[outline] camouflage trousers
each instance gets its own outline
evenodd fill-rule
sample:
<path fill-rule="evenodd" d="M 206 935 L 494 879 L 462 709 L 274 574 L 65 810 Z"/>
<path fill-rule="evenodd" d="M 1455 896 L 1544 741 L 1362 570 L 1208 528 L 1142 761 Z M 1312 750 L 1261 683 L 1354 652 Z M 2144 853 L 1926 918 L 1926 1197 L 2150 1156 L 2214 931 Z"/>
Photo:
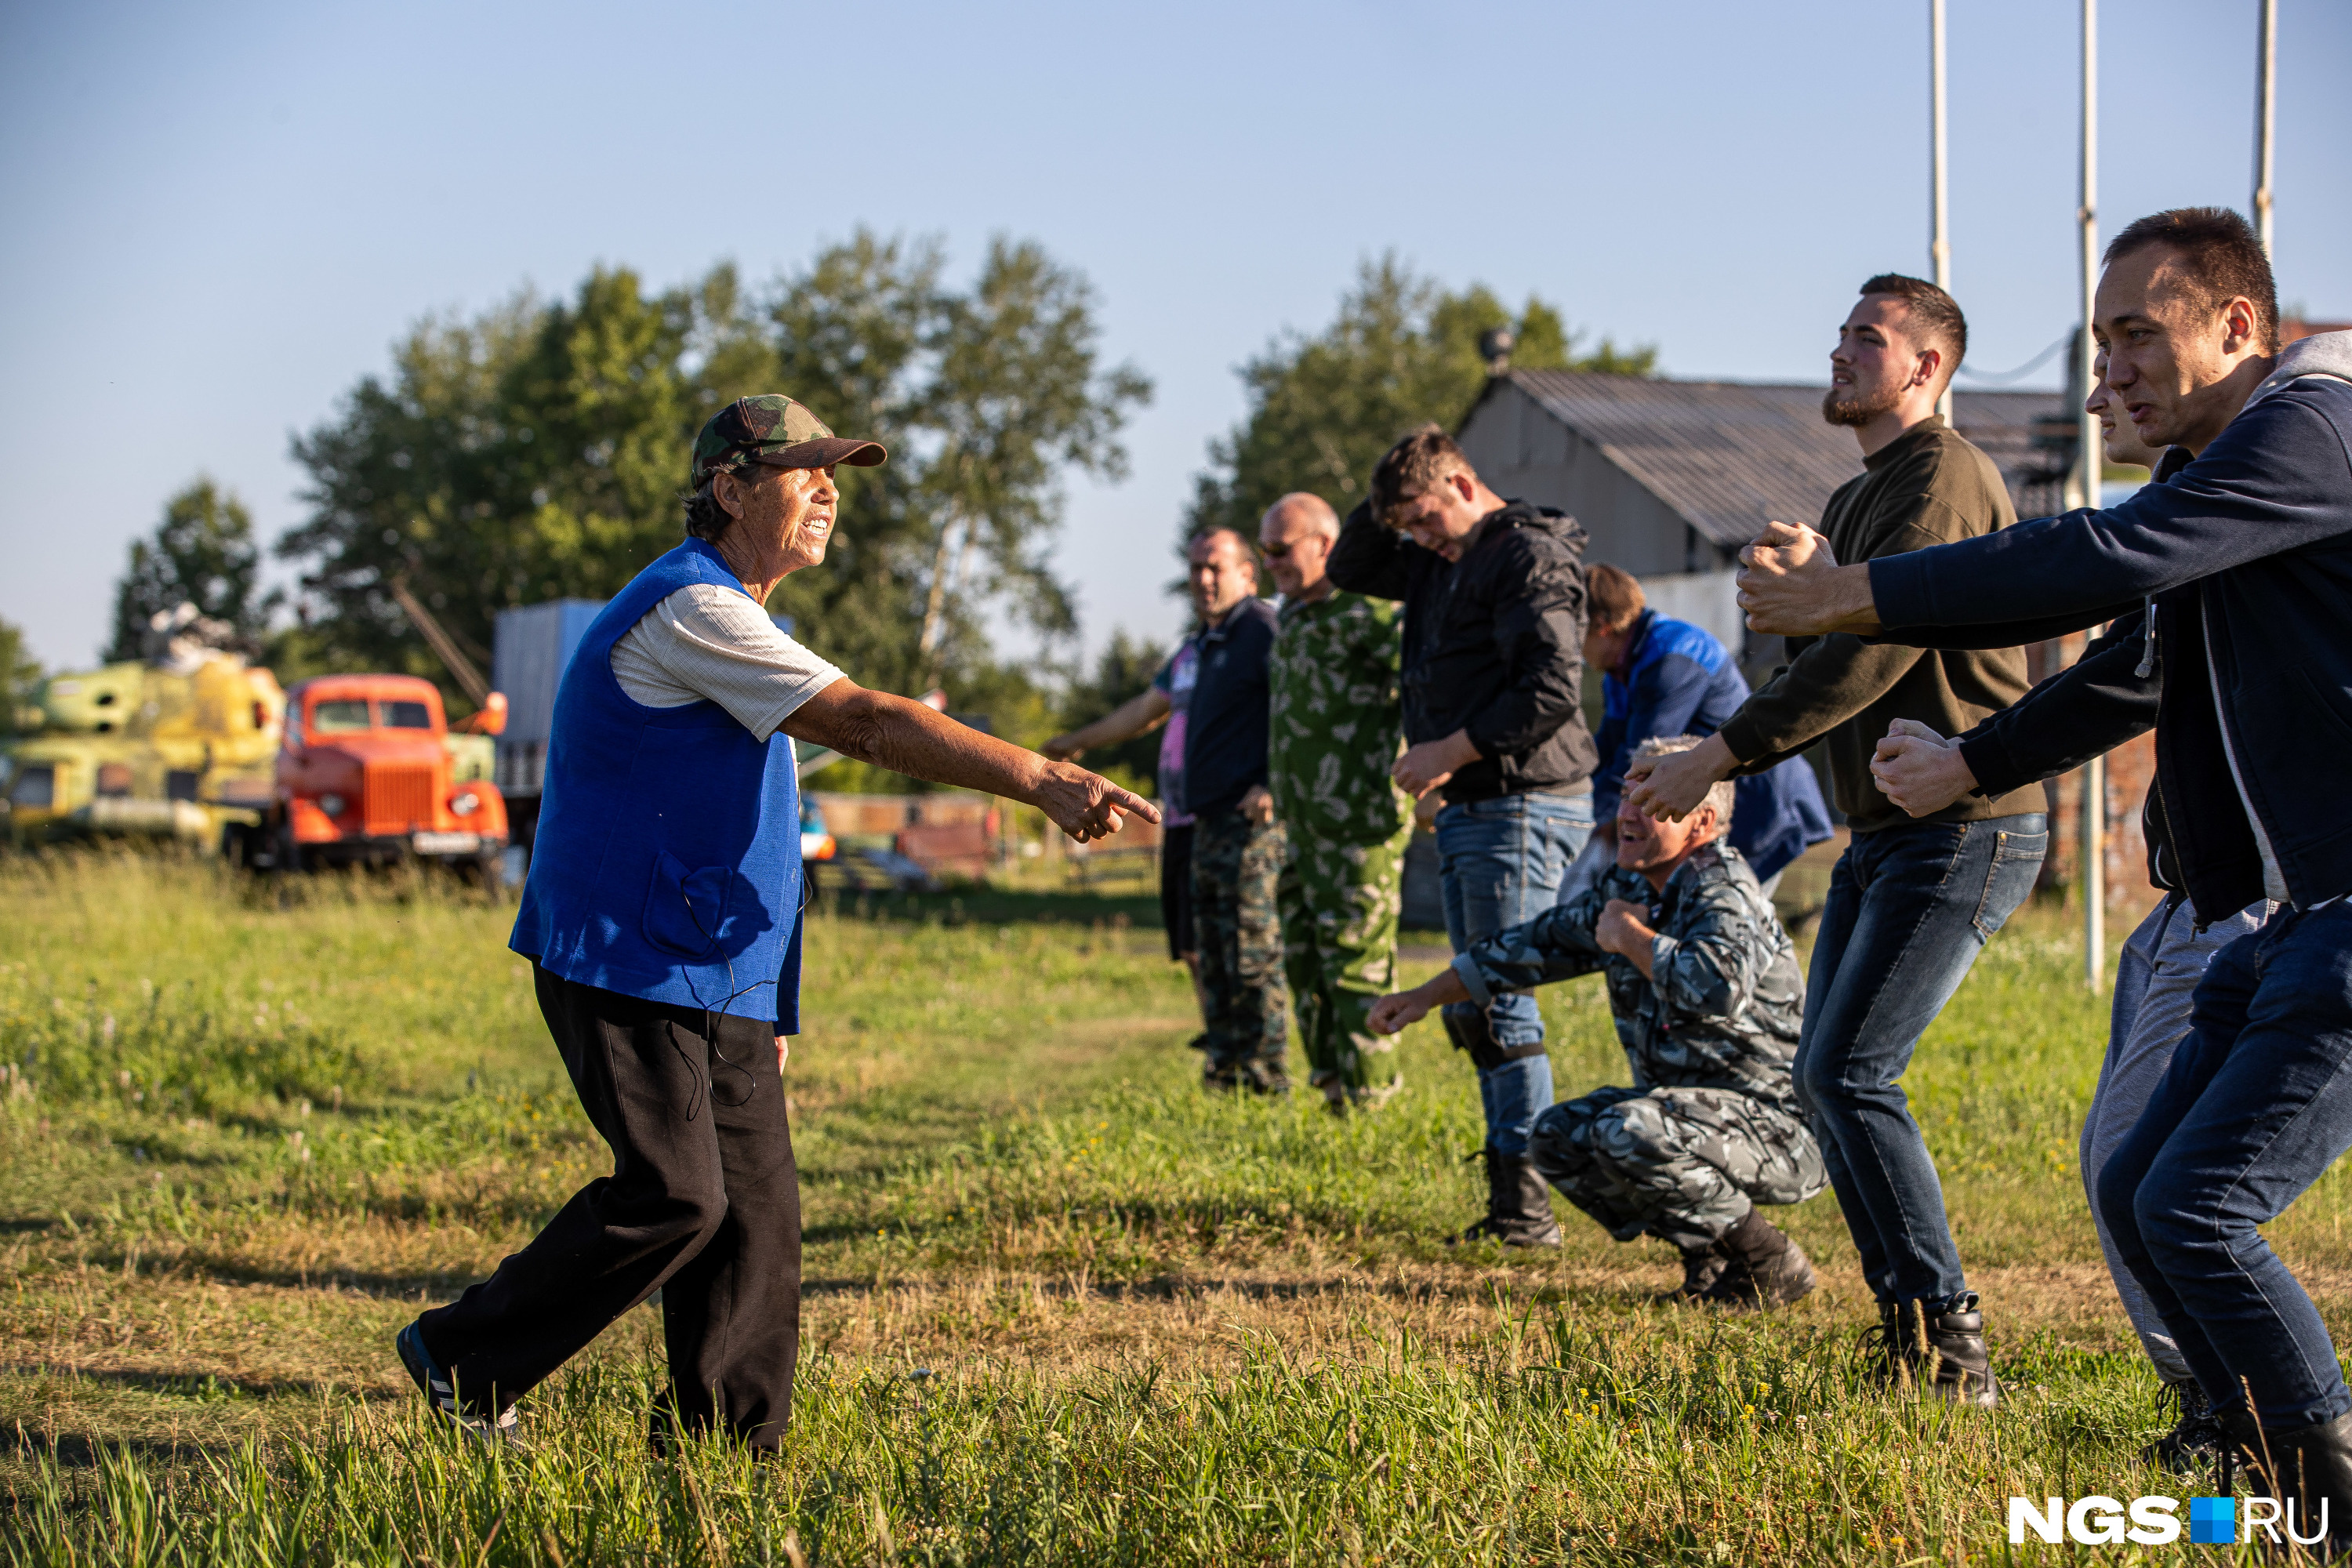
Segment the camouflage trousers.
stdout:
<path fill-rule="evenodd" d="M 1310 826 L 1289 825 L 1287 854 L 1277 886 L 1286 970 L 1302 1045 L 1311 1070 L 1310 1081 L 1335 1109 L 1380 1103 L 1402 1088 L 1402 1076 L 1386 1069 L 1376 1076 L 1366 1057 L 1392 1053 L 1393 1040 L 1372 1034 L 1366 1022 L 1374 1002 L 1392 990 L 1405 850 L 1412 831 L 1409 822 L 1391 839 L 1370 845 L 1345 844 L 1317 837 Z"/>
<path fill-rule="evenodd" d="M 1198 819 L 1194 826 L 1192 894 L 1199 951 L 1198 981 L 1206 1033 L 1197 1044 L 1205 1051 L 1204 1079 L 1211 1087 L 1275 1089 L 1287 1087 L 1283 1065 L 1287 1025 L 1276 889 L 1284 855 L 1285 836 L 1280 824 L 1256 824 L 1236 809 Z"/>
<path fill-rule="evenodd" d="M 1535 1123 L 1528 1150 L 1537 1168 L 1563 1195 L 1602 1225 L 1620 1242 L 1653 1234 L 1686 1249 L 1707 1247 L 1744 1218 L 1753 1205 L 1790 1205 L 1811 1197 L 1828 1184 L 1824 1161 L 1811 1131 L 1798 1114 L 1732 1090 L 1674 1088 L 1647 1091 L 1612 1086 L 1549 1108 Z"/>

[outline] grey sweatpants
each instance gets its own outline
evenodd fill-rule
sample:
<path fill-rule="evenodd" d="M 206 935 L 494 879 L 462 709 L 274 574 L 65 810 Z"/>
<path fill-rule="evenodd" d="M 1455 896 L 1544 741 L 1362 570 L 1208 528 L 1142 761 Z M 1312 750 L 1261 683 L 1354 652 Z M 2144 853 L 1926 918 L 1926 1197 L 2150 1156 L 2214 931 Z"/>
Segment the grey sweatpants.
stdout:
<path fill-rule="evenodd" d="M 2128 1317 L 2164 1382 L 2188 1384 L 2192 1374 L 2161 1320 L 2121 1260 L 2098 1209 L 2095 1191 L 2102 1168 L 2141 1116 L 2189 1027 L 2192 994 L 2212 957 L 2230 942 L 2263 926 L 2276 906 L 2262 901 L 2198 931 L 2193 910 L 2181 894 L 2168 894 L 2126 940 L 2119 961 L 2115 985 L 2110 1037 L 2090 1110 L 2080 1137 L 2080 1165 L 2104 1256 Z"/>

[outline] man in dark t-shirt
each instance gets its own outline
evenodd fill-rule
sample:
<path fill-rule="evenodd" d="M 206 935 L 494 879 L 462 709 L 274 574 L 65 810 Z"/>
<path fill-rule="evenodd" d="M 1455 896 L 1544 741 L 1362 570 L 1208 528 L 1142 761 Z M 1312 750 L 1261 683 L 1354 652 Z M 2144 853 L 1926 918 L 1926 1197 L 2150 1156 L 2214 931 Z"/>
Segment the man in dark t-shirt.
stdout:
<path fill-rule="evenodd" d="M 1246 542 L 1233 530 L 1220 528 L 1195 537 L 1188 548 L 1189 588 L 1202 627 L 1179 646 L 1150 688 L 1113 712 L 1047 742 L 1042 752 L 1055 760 L 1074 760 L 1089 748 L 1116 743 L 1167 722 L 1160 771 L 1160 791 L 1169 808 L 1162 905 L 1171 925 L 1171 954 L 1192 963 L 1205 1026 L 1192 1045 L 1205 1053 L 1204 1080 L 1209 1086 L 1278 1093 L 1288 1088 L 1283 1063 L 1287 1024 L 1276 889 L 1286 845 L 1268 787 L 1268 656 L 1276 626 L 1273 606 L 1257 597 L 1256 559 Z"/>
<path fill-rule="evenodd" d="M 1275 609 L 1256 595 L 1255 556 L 1235 531 L 1219 528 L 1194 538 L 1188 550 L 1192 591 L 1202 618 L 1196 681 L 1189 707 L 1183 773 L 1186 802 L 1194 818 L 1192 894 L 1204 1020 L 1204 1080 L 1210 1087 L 1280 1093 L 1288 1089 L 1284 1060 L 1287 1024 L 1276 891 L 1286 845 L 1268 786 L 1268 655 L 1277 628 Z"/>

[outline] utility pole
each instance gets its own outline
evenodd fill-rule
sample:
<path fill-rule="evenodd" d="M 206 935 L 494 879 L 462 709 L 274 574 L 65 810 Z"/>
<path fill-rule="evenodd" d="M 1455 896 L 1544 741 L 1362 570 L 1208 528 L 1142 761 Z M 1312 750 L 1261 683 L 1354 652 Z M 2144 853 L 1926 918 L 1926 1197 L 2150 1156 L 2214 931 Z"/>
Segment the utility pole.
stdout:
<path fill-rule="evenodd" d="M 2082 102 L 2079 226 L 2083 323 L 2077 338 L 2076 383 L 2086 399 L 2095 381 L 2095 344 L 2092 331 L 2097 273 L 2096 163 L 2096 0 L 2082 0 Z M 2084 767 L 2080 846 L 2084 908 L 2084 970 L 2092 991 L 2103 990 L 2105 975 L 2104 876 L 2105 785 L 2104 757 L 2095 758 Z M 2096 417 L 2078 406 L 2078 452 L 2069 506 L 2096 508 L 2100 505 L 2104 455 Z"/>
<path fill-rule="evenodd" d="M 1950 289 L 1948 229 L 1946 37 L 1946 0 L 1930 0 L 1931 44 L 1931 144 L 1932 227 L 1931 247 L 1932 281 L 1948 293 Z M 1953 423 L 1953 392 L 1948 381 L 1938 400 L 1937 412 L 1948 426 Z"/>
<path fill-rule="evenodd" d="M 2252 216 L 2256 232 L 2266 255 L 2274 258 L 2273 187 L 2274 135 L 2276 0 L 2260 0 L 2261 9 L 2258 73 L 2256 143 Z"/>

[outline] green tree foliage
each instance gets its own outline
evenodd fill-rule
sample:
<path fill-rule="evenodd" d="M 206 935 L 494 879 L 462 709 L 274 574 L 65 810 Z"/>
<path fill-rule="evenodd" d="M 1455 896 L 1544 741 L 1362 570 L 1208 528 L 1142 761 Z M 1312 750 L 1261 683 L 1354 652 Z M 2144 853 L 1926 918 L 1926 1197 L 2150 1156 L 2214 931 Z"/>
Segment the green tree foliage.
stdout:
<path fill-rule="evenodd" d="M 777 389 L 797 395 L 836 429 L 885 441 L 892 460 L 880 470 L 842 470 L 843 517 L 824 567 L 790 578 L 772 606 L 864 684 L 898 689 L 976 673 L 987 661 L 982 620 L 995 607 L 1055 635 L 1071 629 L 1067 594 L 1044 563 L 1066 465 L 1115 477 L 1124 470 L 1116 432 L 1150 386 L 1131 367 L 1098 373 L 1095 306 L 1088 284 L 1032 245 L 998 240 L 969 290 L 948 287 L 939 247 L 860 233 L 757 293 L 723 264 L 689 286 L 651 294 L 630 270 L 599 268 L 564 302 L 522 295 L 472 321 L 428 319 L 397 347 L 390 374 L 363 378 L 333 418 L 295 440 L 294 455 L 310 474 L 311 518 L 280 542 L 318 606 L 305 647 L 330 664 L 445 675 L 388 592 L 401 579 L 486 667 L 498 610 L 561 596 L 606 597 L 684 533 L 680 501 L 693 433 L 726 400 Z"/>
<path fill-rule="evenodd" d="M 1210 469 L 1200 476 L 1185 532 L 1217 524 L 1240 528 L 1251 538 L 1264 509 L 1285 493 L 1303 489 L 1321 495 L 1344 514 L 1363 498 L 1371 468 L 1381 455 L 1407 429 L 1431 420 L 1452 427 L 1465 415 L 1487 377 L 1478 342 L 1488 329 L 1507 325 L 1515 333 L 1512 366 L 1645 375 L 1654 373 L 1654 348 L 1620 349 L 1609 339 L 1584 354 L 1556 308 L 1533 296 L 1516 315 L 1483 285 L 1455 293 L 1415 274 L 1391 255 L 1363 265 L 1334 322 L 1319 334 L 1282 336 L 1241 368 L 1249 410 L 1231 432 L 1210 442 Z"/>
<path fill-rule="evenodd" d="M 260 552 L 255 542 L 250 512 L 239 498 L 201 477 L 167 501 L 164 515 L 152 537 L 132 542 L 125 573 L 118 584 L 111 639 L 105 657 L 110 662 L 140 658 L 152 616 L 192 602 L 203 616 L 229 625 L 240 638 L 257 648 L 278 596 L 259 587 Z"/>
<path fill-rule="evenodd" d="M 20 627 L 0 619 L 0 736 L 14 735 L 38 723 L 37 709 L 31 710 L 44 673 L 39 662 L 31 657 Z"/>

